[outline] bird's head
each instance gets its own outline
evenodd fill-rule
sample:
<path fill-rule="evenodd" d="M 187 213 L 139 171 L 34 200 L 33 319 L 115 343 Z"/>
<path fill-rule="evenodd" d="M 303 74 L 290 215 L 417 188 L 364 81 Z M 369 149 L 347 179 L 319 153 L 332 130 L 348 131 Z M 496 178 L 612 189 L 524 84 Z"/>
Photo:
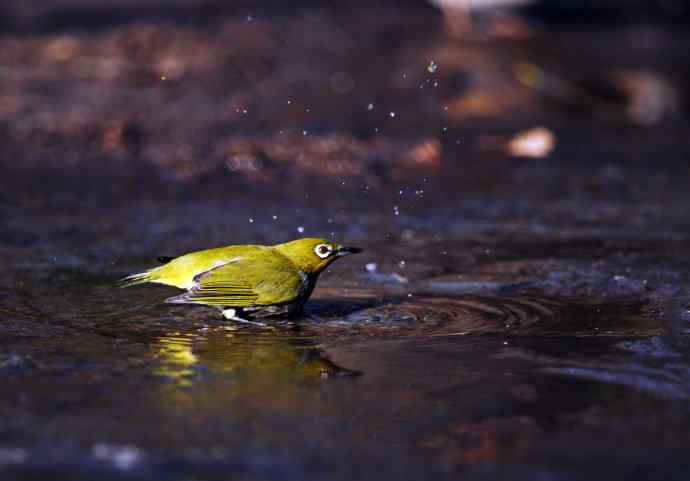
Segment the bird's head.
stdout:
<path fill-rule="evenodd" d="M 287 257 L 302 271 L 309 274 L 318 274 L 322 271 L 335 260 L 344 256 L 361 252 L 362 250 L 356 247 L 346 247 L 334 242 L 319 238 L 304 238 L 273 246 L 277 250 Z"/>

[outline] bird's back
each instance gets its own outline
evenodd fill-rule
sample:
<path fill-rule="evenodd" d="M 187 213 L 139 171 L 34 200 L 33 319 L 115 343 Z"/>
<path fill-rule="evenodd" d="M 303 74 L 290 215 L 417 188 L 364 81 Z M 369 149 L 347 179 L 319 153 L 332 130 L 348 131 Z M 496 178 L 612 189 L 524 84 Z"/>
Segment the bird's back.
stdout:
<path fill-rule="evenodd" d="M 280 254 L 274 253 L 271 247 L 258 245 L 232 245 L 188 253 L 174 259 L 166 264 L 148 271 L 149 275 L 148 282 L 154 282 L 189 290 L 193 286 L 195 277 L 202 273 L 228 263 L 240 261 L 249 262 L 260 259 L 266 256 L 273 257 Z M 290 262 L 286 258 L 284 262 Z"/>

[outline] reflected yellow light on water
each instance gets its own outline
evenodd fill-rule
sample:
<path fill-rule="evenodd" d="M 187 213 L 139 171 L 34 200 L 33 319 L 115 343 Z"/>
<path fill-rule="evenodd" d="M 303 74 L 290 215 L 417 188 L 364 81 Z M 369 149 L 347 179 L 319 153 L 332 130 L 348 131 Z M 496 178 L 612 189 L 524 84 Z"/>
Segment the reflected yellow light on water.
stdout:
<path fill-rule="evenodd" d="M 195 374 L 194 367 L 198 362 L 197 356 L 193 353 L 192 346 L 192 337 L 175 333 L 168 336 L 162 337 L 156 343 L 157 352 L 156 356 L 162 363 L 153 369 L 154 374 L 167 377 L 174 381 L 181 386 L 188 386 L 192 384 L 191 377 Z"/>
<path fill-rule="evenodd" d="M 257 332 L 253 330 L 247 332 L 219 329 L 199 333 L 181 334 L 177 332 L 159 338 L 154 345 L 155 357 L 158 362 L 153 370 L 154 374 L 168 378 L 180 387 L 188 387 L 200 380 L 223 375 L 232 381 L 246 385 L 260 384 L 265 382 L 278 383 L 299 383 L 337 377 L 351 377 L 357 373 L 333 364 L 313 337 L 278 331 Z"/>

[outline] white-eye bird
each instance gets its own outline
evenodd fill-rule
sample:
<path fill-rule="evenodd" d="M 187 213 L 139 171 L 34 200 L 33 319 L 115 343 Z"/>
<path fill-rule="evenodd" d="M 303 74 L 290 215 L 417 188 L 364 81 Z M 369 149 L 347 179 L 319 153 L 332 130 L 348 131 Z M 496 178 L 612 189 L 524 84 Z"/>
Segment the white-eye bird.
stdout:
<path fill-rule="evenodd" d="M 176 287 L 187 291 L 179 295 L 166 299 L 166 303 L 183 304 L 202 304 L 219 308 L 227 319 L 243 322 L 251 322 L 245 317 L 262 317 L 278 315 L 289 315 L 299 311 L 310 296 L 320 273 L 339 257 L 361 252 L 360 248 L 348 247 L 320 238 L 304 238 L 277 245 L 232 245 L 188 253 L 177 257 L 158 257 L 163 265 L 124 278 L 121 285 L 130 286 L 145 283 L 158 283 Z"/>

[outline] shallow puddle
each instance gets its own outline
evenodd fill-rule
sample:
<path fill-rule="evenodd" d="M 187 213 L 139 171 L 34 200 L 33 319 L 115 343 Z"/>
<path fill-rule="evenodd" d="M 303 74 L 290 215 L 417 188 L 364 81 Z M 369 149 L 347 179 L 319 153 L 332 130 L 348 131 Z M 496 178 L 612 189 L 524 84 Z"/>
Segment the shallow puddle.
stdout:
<path fill-rule="evenodd" d="M 366 288 L 345 277 L 346 290 L 330 286 L 318 289 L 303 318 L 276 321 L 268 328 L 240 326 L 222 320 L 216 311 L 200 307 L 176 307 L 160 303 L 170 290 L 160 287 L 116 290 L 113 278 L 85 277 L 72 271 L 36 269 L 17 289 L 6 293 L 0 301 L 3 323 L 0 400 L 1 432 L 11 442 L 0 450 L 0 461 L 8 473 L 27 475 L 52 472 L 80 478 L 106 466 L 105 477 L 158 475 L 182 479 L 187 475 L 221 478 L 229 471 L 253 480 L 288 474 L 304 479 L 347 478 L 374 470 L 387 479 L 436 479 L 486 471 L 505 463 L 526 474 L 555 473 L 586 456 L 576 450 L 541 459 L 539 453 L 602 430 L 623 429 L 635 443 L 628 448 L 668 453 L 661 446 L 684 439 L 690 418 L 687 408 L 689 372 L 684 356 L 665 345 L 663 323 L 645 301 L 553 297 L 512 289 L 506 295 L 479 287 L 464 293 L 424 286 L 410 294 L 383 286 Z M 605 434 L 589 441 L 607 450 L 612 440 Z M 674 427 L 659 431 L 667 416 L 673 419 Z M 627 472 L 628 465 L 613 465 L 614 472 Z M 638 461 L 646 468 L 662 461 Z"/>

